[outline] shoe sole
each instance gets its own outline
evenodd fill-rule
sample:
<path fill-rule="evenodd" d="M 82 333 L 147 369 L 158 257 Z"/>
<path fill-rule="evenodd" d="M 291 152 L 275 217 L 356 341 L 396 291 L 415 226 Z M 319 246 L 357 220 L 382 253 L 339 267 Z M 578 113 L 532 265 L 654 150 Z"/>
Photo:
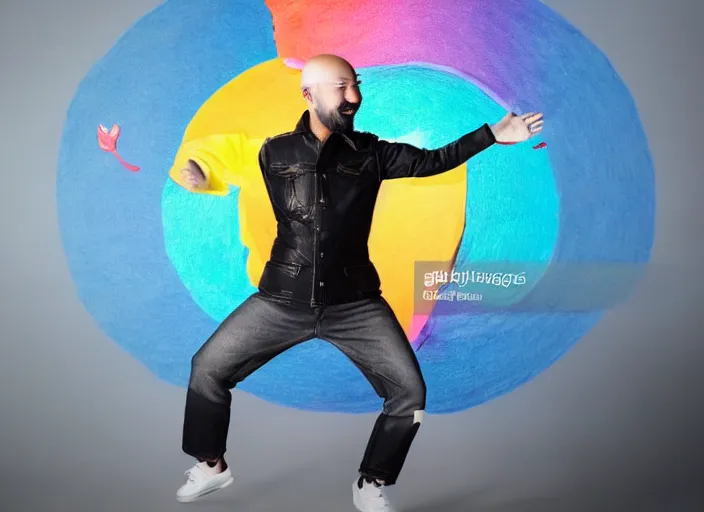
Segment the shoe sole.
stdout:
<path fill-rule="evenodd" d="M 187 503 L 195 501 L 216 491 L 227 487 L 233 483 L 234 479 L 235 478 L 231 477 L 229 479 L 218 486 L 210 488 L 194 495 L 182 497 L 177 495 L 177 501 L 183 503 Z"/>

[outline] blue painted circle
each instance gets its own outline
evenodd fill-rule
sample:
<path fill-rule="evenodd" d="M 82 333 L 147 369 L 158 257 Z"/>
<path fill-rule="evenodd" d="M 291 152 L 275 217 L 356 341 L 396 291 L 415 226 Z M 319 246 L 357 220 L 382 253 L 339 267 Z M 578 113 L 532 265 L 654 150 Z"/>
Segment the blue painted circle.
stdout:
<path fill-rule="evenodd" d="M 175 385 L 186 386 L 191 357 L 217 325 L 223 305 L 217 302 L 203 310 L 189 293 L 167 253 L 163 220 L 169 199 L 167 173 L 187 125 L 201 105 L 223 84 L 252 66 L 277 57 L 271 30 L 271 16 L 263 3 L 226 0 L 170 1 L 140 20 L 83 80 L 67 114 L 58 170 L 59 221 L 66 255 L 80 298 L 103 331 L 160 378 Z M 537 172 L 552 167 L 560 217 L 536 226 L 525 225 L 524 241 L 555 238 L 551 253 L 540 243 L 517 243 L 512 259 L 551 257 L 551 266 L 522 301 L 520 311 L 453 311 L 453 303 L 439 305 L 430 321 L 426 342 L 417 352 L 428 383 L 428 412 L 436 413 L 460 411 L 502 395 L 546 369 L 597 323 L 605 307 L 565 310 L 559 304 L 594 292 L 567 281 L 579 262 L 637 266 L 648 261 L 653 234 L 654 186 L 652 166 L 644 134 L 630 95 L 602 54 L 554 13 L 535 0 L 544 17 L 554 22 L 551 36 L 536 41 L 535 55 L 553 55 L 558 47 L 560 72 L 551 73 L 544 59 L 535 63 L 536 97 L 550 114 L 549 151 L 530 156 Z M 346 357 L 321 341 L 298 346 L 254 373 L 239 388 L 271 402 L 311 410 L 353 412 L 378 411 L 381 401 Z M 468 211 L 468 236 L 463 238 L 458 257 L 460 267 L 495 258 L 490 240 L 511 224 L 492 217 L 506 211 L 506 205 L 518 204 L 538 220 L 551 213 L 550 195 L 525 193 L 498 181 L 501 175 L 491 170 L 530 149 L 495 147 L 475 161 L 468 180 L 468 195 L 493 193 L 501 208 Z M 123 158 L 142 167 L 139 173 L 130 173 L 97 147 L 95 130 L 98 124 L 122 126 L 118 147 Z M 235 196 L 211 204 L 228 212 Z M 242 294 L 231 299 L 238 302 L 248 292 L 245 280 L 240 282 Z M 632 279 L 617 289 L 624 297 L 631 288 Z M 588 137 L 572 138 L 569 134 L 583 134 L 585 124 L 590 127 Z M 236 228 L 236 218 L 229 216 L 227 229 Z M 487 201 L 468 203 L 485 209 Z M 402 130 L 408 125 L 400 122 L 392 128 Z M 580 73 L 568 71 L 578 63 Z M 438 139 L 427 138 L 429 147 Z"/>

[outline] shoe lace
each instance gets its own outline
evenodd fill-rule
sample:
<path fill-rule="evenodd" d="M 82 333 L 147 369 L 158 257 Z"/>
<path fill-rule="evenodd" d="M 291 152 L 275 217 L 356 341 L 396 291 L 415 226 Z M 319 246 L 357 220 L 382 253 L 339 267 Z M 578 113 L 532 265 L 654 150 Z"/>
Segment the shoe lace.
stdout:
<path fill-rule="evenodd" d="M 196 478 L 194 473 L 192 469 L 188 469 L 190 470 L 185 471 L 184 476 L 185 474 L 186 478 L 189 483 L 194 483 L 196 482 Z"/>

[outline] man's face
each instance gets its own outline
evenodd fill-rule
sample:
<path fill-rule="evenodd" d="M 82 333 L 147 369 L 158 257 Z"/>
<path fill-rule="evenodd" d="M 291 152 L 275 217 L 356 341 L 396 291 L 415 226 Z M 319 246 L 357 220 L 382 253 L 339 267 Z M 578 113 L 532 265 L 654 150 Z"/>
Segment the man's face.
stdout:
<path fill-rule="evenodd" d="M 321 122 L 325 126 L 331 131 L 346 133 L 354 130 L 354 117 L 361 105 L 362 100 L 357 76 L 350 72 L 347 76 L 337 77 L 328 82 L 317 85 L 311 92 L 314 111 Z"/>

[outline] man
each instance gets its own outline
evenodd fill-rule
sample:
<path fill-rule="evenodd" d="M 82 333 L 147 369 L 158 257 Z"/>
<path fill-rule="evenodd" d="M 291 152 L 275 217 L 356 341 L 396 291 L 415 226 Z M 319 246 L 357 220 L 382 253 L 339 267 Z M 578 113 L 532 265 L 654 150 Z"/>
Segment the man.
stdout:
<path fill-rule="evenodd" d="M 194 356 L 186 400 L 182 450 L 200 461 L 187 472 L 188 480 L 177 492 L 178 501 L 191 501 L 232 483 L 232 476 L 224 457 L 230 417 L 231 390 L 251 373 L 288 348 L 312 338 L 326 339 L 349 357 L 385 402 L 374 426 L 353 486 L 353 504 L 362 512 L 392 511 L 382 488 L 395 484 L 423 417 L 426 401 L 426 385 L 408 338 L 381 293 L 379 276 L 369 257 L 367 244 L 377 194 L 382 180 L 430 176 L 452 170 L 496 142 L 512 143 L 525 141 L 542 130 L 542 115 L 507 116 L 493 126 L 485 125 L 442 148 L 430 151 L 404 144 L 382 141 L 376 135 L 354 131 L 354 117 L 362 102 L 357 73 L 348 62 L 334 55 L 321 55 L 308 60 L 301 73 L 301 89 L 308 107 L 293 131 L 261 142 L 249 140 L 243 135 L 216 136 L 194 143 L 181 151 L 171 172 L 173 179 L 192 192 L 226 194 L 228 183 L 238 184 L 232 166 L 251 166 L 254 155 L 277 221 L 277 235 L 256 292 L 229 315 Z"/>

